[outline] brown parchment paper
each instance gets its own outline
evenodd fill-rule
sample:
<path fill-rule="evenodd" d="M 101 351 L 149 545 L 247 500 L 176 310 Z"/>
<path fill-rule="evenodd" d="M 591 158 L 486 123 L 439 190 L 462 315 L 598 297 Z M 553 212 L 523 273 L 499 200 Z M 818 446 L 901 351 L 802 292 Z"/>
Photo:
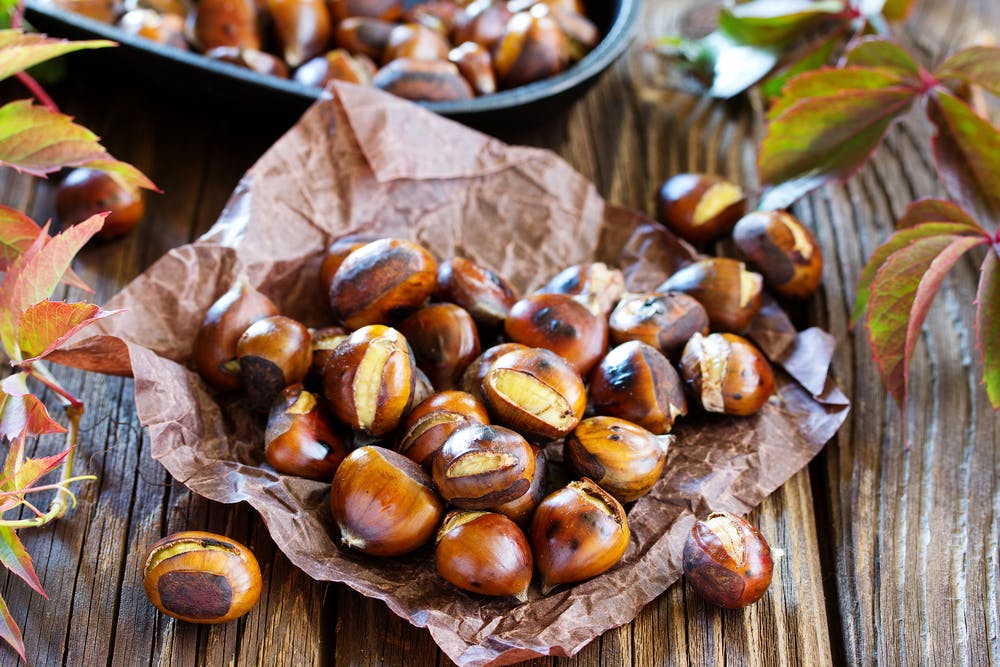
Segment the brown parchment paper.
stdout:
<path fill-rule="evenodd" d="M 58 361 L 95 370 L 134 375 L 138 415 L 151 434 L 152 455 L 194 492 L 223 503 L 249 502 L 261 515 L 277 545 L 291 561 L 315 579 L 342 582 L 365 595 L 384 600 L 395 613 L 428 630 L 451 659 L 462 665 L 506 664 L 539 655 L 571 655 L 606 630 L 626 623 L 679 577 L 683 543 L 695 519 L 715 509 L 746 513 L 811 459 L 844 421 L 849 403 L 827 375 L 834 341 L 818 328 L 798 333 L 774 301 L 768 302 L 750 332 L 778 367 L 775 396 L 758 415 L 745 419 L 698 415 L 679 421 L 662 480 L 628 511 L 633 540 L 622 562 L 606 574 L 541 598 L 536 584 L 527 603 L 469 596 L 435 575 L 430 546 L 403 558 L 379 560 L 340 549 L 328 507 L 328 485 L 280 475 L 263 463 L 262 420 L 243 409 L 238 396 L 215 396 L 187 365 L 191 346 L 204 312 L 241 270 L 287 314 L 314 326 L 329 323 L 329 309 L 317 288 L 320 257 L 333 237 L 368 231 L 418 240 L 443 259 L 460 253 L 503 273 L 524 291 L 538 286 L 564 266 L 597 259 L 624 267 L 631 290 L 650 289 L 694 256 L 690 248 L 639 215 L 604 203 L 589 182 L 551 152 L 507 145 L 372 89 L 337 85 L 331 100 L 319 102 L 246 173 L 215 226 L 195 243 L 172 250 L 105 305 L 128 311 L 99 323 L 100 329 L 57 353 Z M 558 461 L 559 446 L 549 450 Z"/>

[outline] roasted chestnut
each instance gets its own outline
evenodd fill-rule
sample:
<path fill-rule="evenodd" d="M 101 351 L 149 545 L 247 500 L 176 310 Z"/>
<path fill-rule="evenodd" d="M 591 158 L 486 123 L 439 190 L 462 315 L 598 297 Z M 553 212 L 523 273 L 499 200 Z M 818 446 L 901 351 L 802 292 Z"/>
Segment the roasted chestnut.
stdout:
<path fill-rule="evenodd" d="M 255 49 L 232 46 L 219 46 L 208 50 L 203 54 L 209 58 L 233 64 L 259 73 L 266 74 L 282 78 L 288 78 L 288 67 L 281 59 L 266 52 Z"/>
<path fill-rule="evenodd" d="M 441 264 L 438 271 L 436 299 L 457 304 L 466 310 L 479 325 L 490 328 L 503 324 L 511 307 L 518 299 L 516 290 L 503 278 L 496 273 L 462 257 L 456 257 Z"/>
<path fill-rule="evenodd" d="M 586 396 L 583 382 L 571 366 L 558 355 L 548 350 L 539 348 L 527 348 L 509 352 L 496 359 L 486 373 L 482 386 L 483 396 L 490 412 L 498 422 L 523 432 L 547 438 L 557 438 L 568 434 L 581 421 L 586 405 Z"/>
<path fill-rule="evenodd" d="M 324 89 L 331 81 L 337 80 L 363 85 L 369 85 L 376 71 L 374 63 L 365 55 L 352 55 L 344 49 L 336 49 L 311 59 L 298 68 L 295 72 L 294 77 L 296 81 L 305 85 Z M 329 292 L 329 282 L 327 282 L 325 293 Z M 321 275 L 321 282 L 326 278 Z M 328 278 L 332 282 L 332 274 Z"/>
<path fill-rule="evenodd" d="M 151 603 L 160 611 L 172 617 L 193 623 L 212 624 L 229 622 L 246 614 L 259 600 L 262 583 L 258 562 L 251 551 L 243 545 L 225 536 L 199 531 L 187 531 L 172 534 L 154 543 L 146 554 L 143 569 L 145 591 Z"/>
<path fill-rule="evenodd" d="M 571 60 L 577 61 L 584 57 L 589 51 L 595 47 L 600 40 L 600 33 L 596 25 L 581 12 L 572 10 L 564 6 L 550 2 L 546 2 L 550 14 L 566 36 Z"/>
<path fill-rule="evenodd" d="M 395 239 L 379 239 L 353 251 L 345 258 L 335 273 L 330 289 L 330 301 L 335 317 L 349 328 L 356 329 L 371 324 L 385 324 L 422 305 L 433 291 L 436 284 L 437 263 L 424 248 L 410 241 Z"/>
<path fill-rule="evenodd" d="M 470 394 L 459 391 L 445 391 L 431 396 L 417 405 L 410 411 L 401 425 L 398 451 L 419 464 L 430 472 L 434 456 L 441 448 L 450 435 L 460 428 L 473 423 L 485 424 L 489 423 L 489 417 L 483 404 Z"/>
<path fill-rule="evenodd" d="M 626 294 L 609 317 L 609 329 L 612 340 L 617 344 L 632 340 L 642 341 L 667 353 L 680 349 L 695 332 L 705 335 L 709 332 L 708 314 L 703 306 L 694 298 L 684 293 L 665 293 Z"/>
<path fill-rule="evenodd" d="M 535 454 L 535 473 L 528 491 L 519 497 L 495 507 L 493 511 L 505 515 L 516 523 L 523 524 L 529 521 L 535 509 L 546 494 L 547 473 L 546 468 L 547 457 L 544 448 L 538 447 L 532 447 Z"/>
<path fill-rule="evenodd" d="M 696 245 L 705 244 L 728 233 L 746 211 L 746 196 L 739 186 L 725 179 L 708 174 L 682 173 L 672 177 L 663 184 L 658 195 L 657 209 L 659 218 L 668 228 L 682 238 Z"/>
<path fill-rule="evenodd" d="M 333 280 L 337 270 L 350 253 L 382 237 L 363 234 L 358 234 L 339 238 L 331 243 L 324 254 L 319 271 L 322 294 L 329 295 Z"/>
<path fill-rule="evenodd" d="M 377 62 L 381 62 L 381 57 L 392 31 L 399 24 L 370 17 L 353 16 L 344 19 L 337 24 L 334 33 L 334 43 L 354 55 L 363 55 Z"/>
<path fill-rule="evenodd" d="M 459 71 L 471 86 L 477 95 L 486 95 L 496 92 L 497 86 L 490 53 L 482 46 L 474 42 L 465 42 L 450 50 L 448 54 L 448 60 L 456 65 Z"/>
<path fill-rule="evenodd" d="M 457 3 L 450 0 L 429 0 L 409 7 L 404 11 L 403 22 L 417 23 L 434 30 L 446 37 L 450 36 L 461 8 Z"/>
<path fill-rule="evenodd" d="M 398 58 L 408 58 L 420 60 L 446 60 L 450 49 L 449 42 L 438 32 L 418 23 L 400 24 L 392 30 L 388 38 L 382 59 L 383 63 L 387 63 Z"/>
<path fill-rule="evenodd" d="M 756 211 L 740 219 L 733 231 L 734 242 L 752 266 L 762 274 L 767 285 L 776 293 L 787 298 L 803 299 L 815 292 L 821 282 L 823 263 L 821 250 L 814 236 L 797 218 L 784 211 Z"/>
<path fill-rule="evenodd" d="M 325 51 L 332 29 L 331 17 L 324 0 L 265 0 L 267 9 L 272 22 L 277 49 L 290 67 L 295 68 Z"/>
<path fill-rule="evenodd" d="M 332 515 L 340 530 L 342 544 L 373 556 L 397 556 L 414 550 L 431 540 L 442 518 L 444 503 L 433 490 L 429 476 L 411 460 L 395 452 L 374 446 L 364 446 L 355 450 L 343 461 L 333 478 L 330 495 Z"/>
<path fill-rule="evenodd" d="M 571 483 L 546 497 L 538 506 L 531 523 L 530 540 L 536 565 L 542 577 L 542 593 L 546 594 L 559 584 L 578 582 L 605 572 L 619 562 L 628 547 L 630 533 L 626 515 L 620 503 L 591 480 L 586 478 Z"/>
<path fill-rule="evenodd" d="M 399 330 L 411 345 L 418 367 L 425 372 L 435 388 L 440 391 L 456 387 L 465 369 L 479 354 L 479 338 L 475 323 L 466 311 L 454 304 L 443 303 L 426 306 L 407 317 L 399 325 Z"/>
<path fill-rule="evenodd" d="M 382 67 L 373 78 L 372 85 L 395 95 L 409 100 L 428 101 L 449 101 L 473 98 L 473 90 L 454 64 L 445 61 L 399 58 Z"/>
<path fill-rule="evenodd" d="M 55 203 L 58 217 L 64 227 L 79 223 L 99 213 L 110 212 L 97 236 L 106 240 L 130 231 L 141 221 L 145 210 L 144 197 L 139 189 L 120 180 L 116 175 L 100 170 L 81 167 L 71 170 L 57 187 Z"/>
<path fill-rule="evenodd" d="M 280 473 L 328 482 L 349 451 L 346 436 L 335 430 L 324 407 L 318 403 L 316 395 L 304 389 L 301 384 L 295 384 L 284 389 L 271 409 L 264 437 L 266 461 Z"/>
<path fill-rule="evenodd" d="M 693 263 L 676 272 L 657 288 L 656 292 L 680 291 L 691 295 L 703 305 L 708 315 L 712 329 L 739 333 L 747 328 L 760 309 L 762 290 L 762 278 L 760 274 L 748 271 L 742 262 L 726 258 L 707 258 Z"/>
<path fill-rule="evenodd" d="M 273 302 L 251 286 L 246 275 L 241 273 L 230 289 L 211 305 L 204 317 L 193 345 L 192 358 L 201 377 L 218 390 L 235 390 L 243 385 L 237 360 L 237 344 L 244 331 L 255 322 L 277 314 L 278 310 Z"/>
<path fill-rule="evenodd" d="M 558 293 L 567 294 L 574 297 L 586 306 L 596 315 L 606 318 L 624 293 L 624 276 L 620 270 L 610 268 L 604 263 L 598 262 L 569 267 L 555 276 L 537 292 L 542 293 Z"/>
<path fill-rule="evenodd" d="M 746 339 L 732 334 L 713 334 L 704 337 L 696 333 L 685 347 L 681 362 L 682 375 L 692 395 L 707 411 L 742 416 L 754 414 L 765 404 L 773 391 L 774 379 L 770 365 L 758 349 Z"/>
<path fill-rule="evenodd" d="M 580 476 L 591 478 L 602 488 L 623 503 L 631 502 L 649 493 L 662 474 L 668 448 L 675 438 L 670 435 L 656 435 L 631 422 L 613 417 L 599 416 L 583 420 L 564 441 L 564 458 Z"/>
<path fill-rule="evenodd" d="M 433 462 L 433 481 L 440 494 L 451 504 L 462 509 L 491 509 L 520 497 L 528 492 L 535 475 L 535 452 L 529 443 L 518 433 L 503 427 L 484 424 L 470 424 L 458 429 L 447 439 Z"/>
<path fill-rule="evenodd" d="M 498 80 L 504 88 L 515 87 L 557 74 L 566 68 L 570 61 L 569 43 L 558 23 L 552 18 L 548 9 L 544 4 L 537 4 L 526 12 L 519 12 L 511 17 L 494 49 L 494 65 Z"/>
<path fill-rule="evenodd" d="M 688 582 L 699 595 L 712 604 L 729 609 L 742 608 L 760 599 L 769 587 L 772 578 L 773 562 L 769 546 L 759 531 L 743 518 L 728 512 L 713 512 L 703 521 L 697 521 L 687 539 L 683 553 L 683 570 Z"/>
<path fill-rule="evenodd" d="M 403 0 L 328 0 L 330 11 L 335 21 L 343 21 L 353 17 L 368 17 L 391 21 L 400 18 L 403 12 Z"/>
<path fill-rule="evenodd" d="M 313 379 L 321 381 L 325 365 L 338 345 L 349 336 L 349 332 L 341 327 L 327 327 L 311 332 L 312 361 L 309 374 Z"/>
<path fill-rule="evenodd" d="M 463 590 L 488 596 L 513 596 L 525 602 L 533 571 L 533 562 L 529 543 L 521 529 L 508 518 L 500 514 L 480 511 L 453 511 L 446 516 L 437 536 L 435 559 L 437 570 L 443 578 Z"/>
<path fill-rule="evenodd" d="M 220 46 L 230 46 L 257 50 L 261 50 L 261 37 L 258 25 L 258 10 L 254 0 L 198 0 L 188 17 L 186 27 L 190 39 L 199 51 L 205 52 Z"/>
<path fill-rule="evenodd" d="M 485 402 L 482 391 L 482 384 L 487 372 L 494 361 L 508 352 L 520 349 L 531 349 L 527 346 L 516 343 L 503 343 L 489 348 L 473 361 L 466 369 L 461 379 L 460 388 L 464 391 L 472 395 L 480 401 Z"/>
<path fill-rule="evenodd" d="M 126 33 L 136 35 L 155 42 L 168 45 L 183 50 L 189 50 L 184 34 L 184 18 L 175 14 L 164 14 L 151 9 L 137 8 L 127 12 L 118 19 L 117 26 Z"/>
<path fill-rule="evenodd" d="M 299 322 L 285 316 L 275 315 L 255 322 L 242 334 L 237 343 L 236 351 L 243 383 L 251 406 L 257 409 L 268 409 L 285 387 L 303 381 L 310 368 L 312 358 L 311 337 L 307 328 Z"/>
<path fill-rule="evenodd" d="M 85 16 L 104 23 L 113 23 L 116 17 L 120 15 L 122 8 L 122 0 L 53 0 L 53 5 L 61 10 Z"/>
<path fill-rule="evenodd" d="M 589 394 L 593 409 L 598 414 L 613 416 L 633 422 L 656 434 L 668 433 L 677 417 L 687 414 L 687 405 L 681 380 L 671 364 L 656 348 L 639 341 L 630 341 L 611 350 L 591 375 Z"/>
<path fill-rule="evenodd" d="M 339 420 L 372 436 L 385 436 L 393 431 L 411 404 L 415 386 L 415 368 L 411 351 L 405 339 L 397 330 L 381 325 L 370 325 L 357 330 L 337 346 L 325 367 L 323 375 L 324 395 L 328 405 Z"/>
<path fill-rule="evenodd" d="M 453 35 L 454 43 L 474 42 L 491 51 L 495 44 L 499 41 L 505 30 L 508 22 L 513 15 L 505 0 L 475 0 L 470 3 L 457 15 Z"/>
<path fill-rule="evenodd" d="M 607 323 L 602 315 L 596 315 L 584 305 L 567 294 L 536 294 L 524 298 L 514 304 L 505 322 L 506 333 L 514 341 L 528 346 L 548 349 L 558 354 L 573 366 L 579 375 L 586 375 L 606 352 L 608 337 Z"/>

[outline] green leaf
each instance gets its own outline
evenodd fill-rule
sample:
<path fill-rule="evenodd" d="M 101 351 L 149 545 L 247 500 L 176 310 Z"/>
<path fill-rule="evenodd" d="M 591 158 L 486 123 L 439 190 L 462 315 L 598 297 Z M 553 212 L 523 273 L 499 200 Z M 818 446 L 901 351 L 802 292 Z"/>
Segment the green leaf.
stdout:
<path fill-rule="evenodd" d="M 27 250 L 43 231 L 35 222 L 20 212 L 12 208 L 0 205 L 0 272 L 6 272 L 15 259 Z M 94 291 L 69 269 L 62 278 L 62 282 L 88 292 Z"/>
<path fill-rule="evenodd" d="M 886 0 L 882 9 L 882 15 L 887 19 L 891 21 L 901 21 L 907 19 L 915 4 L 915 0 Z"/>
<path fill-rule="evenodd" d="M 982 236 L 949 235 L 922 238 L 898 250 L 889 257 L 871 284 L 871 295 L 867 312 L 869 338 L 882 381 L 901 409 L 906 404 L 910 361 L 922 326 L 929 308 L 947 273 L 958 259 L 971 248 L 987 242 Z"/>
<path fill-rule="evenodd" d="M 63 343 L 79 330 L 95 321 L 122 311 L 106 311 L 93 304 L 81 302 L 71 303 L 44 300 L 31 306 L 21 315 L 18 326 L 19 346 L 27 361 L 33 361 L 46 355 Z"/>
<path fill-rule="evenodd" d="M 25 33 L 17 29 L 0 30 L 0 81 L 34 65 L 71 52 L 83 50 L 117 46 L 114 42 L 106 40 L 73 41 L 50 38 L 44 35 L 32 33 Z"/>
<path fill-rule="evenodd" d="M 6 604 L 2 597 L 0 597 L 0 637 L 14 648 L 20 656 L 22 660 L 26 660 L 25 655 L 25 649 L 20 631 L 16 623 L 12 617 Z"/>
<path fill-rule="evenodd" d="M 936 222 L 949 222 L 961 224 L 967 226 L 971 232 L 977 231 L 984 234 L 985 232 L 968 213 L 955 203 L 947 200 L 932 198 L 922 198 L 910 204 L 902 217 L 897 223 L 897 229 L 912 227 L 923 223 Z"/>
<path fill-rule="evenodd" d="M 1000 96 L 1000 47 L 990 46 L 974 46 L 958 52 L 949 57 L 939 68 L 934 75 L 940 80 L 955 79 L 966 83 L 980 86 L 995 96 Z"/>
<path fill-rule="evenodd" d="M 824 21 L 843 14 L 845 4 L 838 0 L 752 0 L 744 3 L 722 8 L 719 15 L 719 29 L 739 44 L 770 47 L 789 43 L 798 39 Z"/>
<path fill-rule="evenodd" d="M 995 224 L 1000 222 L 1000 132 L 987 121 L 978 116 L 965 104 L 949 93 L 939 89 L 934 91 L 927 101 L 928 116 L 937 128 L 937 133 L 933 139 L 933 150 L 941 177 L 951 197 L 982 221 L 989 221 Z"/>
<path fill-rule="evenodd" d="M 844 62 L 845 66 L 876 68 L 892 71 L 915 87 L 920 85 L 920 67 L 910 54 L 906 50 L 896 43 L 882 38 L 868 37 L 857 41 L 845 55 Z"/>
<path fill-rule="evenodd" d="M 900 230 L 893 234 L 880 246 L 874 252 L 864 268 L 859 279 L 855 304 L 851 315 L 852 325 L 862 317 L 867 309 L 871 294 L 870 289 L 872 283 L 879 271 L 893 254 L 919 240 L 932 237 L 956 236 L 982 236 L 982 230 L 973 223 L 967 224 L 961 222 L 933 221 Z"/>
<path fill-rule="evenodd" d="M 760 89 L 766 100 L 772 100 L 780 96 L 787 82 L 802 73 L 818 69 L 829 63 L 846 33 L 846 26 L 842 26 L 831 33 L 809 43 L 790 56 L 790 61 L 772 74 L 761 84 Z"/>
<path fill-rule="evenodd" d="M 34 569 L 30 556 L 26 550 L 13 529 L 5 526 L 0 526 L 0 562 L 12 572 L 26 582 L 34 590 L 43 596 L 47 597 Z"/>
<path fill-rule="evenodd" d="M 988 397 L 994 410 L 1000 410 L 1000 260 L 998 256 L 1000 249 L 995 246 L 987 254 L 982 266 L 976 302 L 977 306 L 977 317 L 976 321 L 977 341 L 981 356 L 983 369 L 983 381 L 986 387 Z"/>
<path fill-rule="evenodd" d="M 903 78 L 890 69 L 875 69 L 854 67 L 832 68 L 824 67 L 817 71 L 804 74 L 791 79 L 785 87 L 784 93 L 772 106 L 768 114 L 769 121 L 776 119 L 800 103 L 817 98 L 837 97 L 848 91 L 867 91 L 876 92 L 892 88 L 907 88 Z"/>
<path fill-rule="evenodd" d="M 43 403 L 28 390 L 25 373 L 21 372 L 7 377 L 0 384 L 0 395 L 3 399 L 0 417 L 0 437 L 5 437 L 12 442 L 21 435 L 32 437 L 45 434 L 65 432 L 66 428 L 51 418 Z"/>

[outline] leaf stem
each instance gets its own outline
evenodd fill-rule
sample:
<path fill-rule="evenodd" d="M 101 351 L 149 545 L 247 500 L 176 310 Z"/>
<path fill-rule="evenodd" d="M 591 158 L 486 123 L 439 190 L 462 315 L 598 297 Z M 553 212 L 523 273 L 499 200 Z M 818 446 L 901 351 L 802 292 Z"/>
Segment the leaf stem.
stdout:
<path fill-rule="evenodd" d="M 61 399 L 69 415 L 69 407 L 74 407 L 79 409 L 82 414 L 83 408 L 83 403 L 67 391 L 49 371 L 43 361 L 37 360 L 29 365 L 26 370 L 33 377 L 56 394 Z"/>
<path fill-rule="evenodd" d="M 52 98 L 48 95 L 39 83 L 27 73 L 22 71 L 17 73 L 16 76 L 27 89 L 46 107 L 51 111 L 55 113 L 59 113 L 59 108 Z"/>

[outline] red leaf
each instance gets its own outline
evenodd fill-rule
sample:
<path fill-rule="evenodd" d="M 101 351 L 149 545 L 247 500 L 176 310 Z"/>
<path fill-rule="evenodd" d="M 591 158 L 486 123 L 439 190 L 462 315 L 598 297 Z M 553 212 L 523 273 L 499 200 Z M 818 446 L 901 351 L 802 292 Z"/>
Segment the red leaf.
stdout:
<path fill-rule="evenodd" d="M 849 66 L 885 69 L 893 72 L 910 83 L 916 86 L 920 84 L 920 67 L 907 50 L 896 43 L 879 37 L 867 37 L 856 41 L 847 52 L 844 57 L 844 65 Z"/>
<path fill-rule="evenodd" d="M 931 303 L 948 271 L 961 256 L 972 247 L 986 243 L 986 239 L 981 236 L 964 236 L 950 234 L 919 239 L 892 254 L 879 271 L 871 285 L 871 297 L 868 310 L 869 339 L 873 349 L 873 356 L 879 368 L 882 381 L 901 409 L 906 402 L 910 360 L 921 328 Z"/>
<path fill-rule="evenodd" d="M 50 38 L 42 34 L 26 33 L 16 29 L 0 30 L 0 80 L 4 79 L 44 61 L 75 51 L 115 46 L 114 42 L 106 40 L 72 41 Z"/>
<path fill-rule="evenodd" d="M 12 572 L 25 581 L 35 591 L 47 598 L 42 586 L 33 567 L 31 558 L 13 529 L 5 526 L 0 526 L 0 562 Z"/>
<path fill-rule="evenodd" d="M 0 272 L 6 272 L 15 259 L 26 251 L 42 232 L 42 228 L 38 226 L 35 222 L 16 209 L 0 205 Z M 68 270 L 61 279 L 65 283 L 89 292 L 93 292 L 72 270 Z"/>
<path fill-rule="evenodd" d="M 0 597 L 0 637 L 14 648 L 20 656 L 22 660 L 26 660 L 25 653 L 25 649 L 20 631 L 16 623 L 12 617 L 2 597 Z"/>
<path fill-rule="evenodd" d="M 1000 223 L 1000 190 L 997 186 L 1000 181 L 1000 132 L 987 121 L 975 114 L 968 106 L 952 95 L 938 88 L 928 99 L 927 107 L 928 116 L 938 129 L 933 141 L 934 153 L 942 179 L 951 196 L 967 210 L 974 213 L 979 220 Z"/>
<path fill-rule="evenodd" d="M 46 355 L 83 327 L 97 320 L 122 311 L 106 311 L 93 304 L 79 302 L 75 303 L 55 302 L 44 300 L 31 306 L 22 314 L 18 324 L 19 346 L 23 354 L 29 361 Z"/>
<path fill-rule="evenodd" d="M 29 392 L 26 382 L 26 374 L 22 372 L 7 377 L 0 384 L 0 393 L 2 412 L 0 416 L 0 437 L 6 437 L 12 441 L 22 434 L 32 437 L 49 433 L 65 432 L 65 428 L 50 417 L 46 408 L 40 400 Z"/>
<path fill-rule="evenodd" d="M 959 206 L 950 201 L 933 198 L 923 198 L 911 203 L 902 217 L 897 223 L 897 229 L 906 228 L 929 222 L 951 222 L 969 226 L 970 232 L 975 231 L 985 234 L 973 218 Z"/>
<path fill-rule="evenodd" d="M 942 63 L 935 75 L 940 80 L 955 79 L 969 84 L 978 85 L 994 95 L 1000 96 L 1000 47 L 990 46 L 974 46 L 955 53 Z"/>
<path fill-rule="evenodd" d="M 986 387 L 988 397 L 994 409 L 1000 410 L 1000 260 L 998 256 L 1000 249 L 994 246 L 987 254 L 982 266 L 977 299 L 977 318 L 976 323 L 978 347 L 980 351 L 983 368 L 983 382 Z"/>

